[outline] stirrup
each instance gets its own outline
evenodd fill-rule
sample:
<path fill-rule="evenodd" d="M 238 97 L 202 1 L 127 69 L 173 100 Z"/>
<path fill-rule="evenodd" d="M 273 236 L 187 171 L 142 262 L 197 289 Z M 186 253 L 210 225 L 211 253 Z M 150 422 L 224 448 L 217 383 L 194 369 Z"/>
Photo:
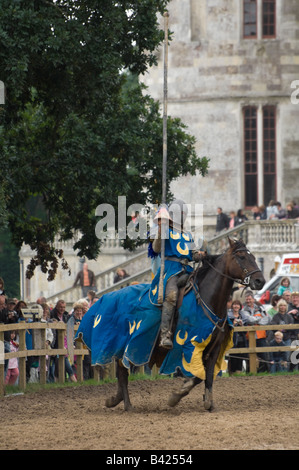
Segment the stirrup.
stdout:
<path fill-rule="evenodd" d="M 173 348 L 173 344 L 171 338 L 171 332 L 169 331 L 165 331 L 167 332 L 161 332 L 161 335 L 160 346 L 166 349 L 171 349 Z"/>

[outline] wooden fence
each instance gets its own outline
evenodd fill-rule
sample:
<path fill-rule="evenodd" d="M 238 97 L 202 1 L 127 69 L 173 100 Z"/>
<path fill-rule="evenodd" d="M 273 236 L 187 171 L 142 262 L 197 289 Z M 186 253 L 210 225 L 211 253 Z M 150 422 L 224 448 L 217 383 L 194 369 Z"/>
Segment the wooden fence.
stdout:
<path fill-rule="evenodd" d="M 27 323 L 21 322 L 16 324 L 0 324 L 0 344 L 4 345 L 4 332 L 17 330 L 19 338 L 19 350 L 15 352 L 6 353 L 0 354 L 0 396 L 5 395 L 4 374 L 4 360 L 17 357 L 19 361 L 19 386 L 21 390 L 26 390 L 26 357 L 35 356 L 39 357 L 39 379 L 41 384 L 46 384 L 46 356 L 58 356 L 58 383 L 65 383 L 65 356 L 69 356 L 69 352 L 64 346 L 64 338 L 66 334 L 66 324 L 61 322 L 46 323 L 40 322 Z M 291 325 L 279 325 L 249 326 L 235 327 L 234 331 L 243 331 L 248 332 L 248 347 L 244 348 L 234 348 L 229 350 L 226 354 L 248 354 L 249 358 L 249 366 L 250 372 L 255 373 L 257 369 L 258 360 L 257 355 L 258 353 L 274 351 L 294 351 L 298 350 L 298 361 L 299 359 L 299 345 L 271 347 L 256 347 L 256 331 L 261 330 L 278 330 L 299 329 L 299 325 L 293 324 Z M 85 349 L 81 341 L 76 341 L 75 346 L 72 352 L 76 357 L 76 373 L 78 382 L 83 382 L 83 356 L 89 354 L 88 349 Z M 38 349 L 26 350 L 26 331 L 40 331 L 40 341 L 41 345 Z M 46 329 L 48 328 L 57 330 L 58 340 L 58 349 L 48 349 L 46 346 Z M 115 379 L 115 362 L 109 367 L 109 376 Z M 94 377 L 99 379 L 100 372 L 98 367 L 94 367 Z M 159 372 L 155 368 L 154 373 Z M 75 326 L 76 331 L 79 326 Z"/>

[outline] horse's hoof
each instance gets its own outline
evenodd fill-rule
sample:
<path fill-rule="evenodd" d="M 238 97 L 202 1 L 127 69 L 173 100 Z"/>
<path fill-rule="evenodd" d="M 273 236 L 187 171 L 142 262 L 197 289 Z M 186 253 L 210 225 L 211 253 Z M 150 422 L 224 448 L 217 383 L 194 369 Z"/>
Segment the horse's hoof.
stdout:
<path fill-rule="evenodd" d="M 111 397 L 106 399 L 105 406 L 109 408 L 111 408 L 117 406 L 122 400 L 123 399 L 119 397 L 115 397 L 113 396 Z"/>
<path fill-rule="evenodd" d="M 124 407 L 124 411 L 129 412 L 129 411 L 133 411 L 134 409 L 134 408 L 130 402 L 128 405 L 127 403 Z"/>
<path fill-rule="evenodd" d="M 168 400 L 168 404 L 171 408 L 172 407 L 176 406 L 179 402 L 181 398 L 181 395 L 177 393 L 173 392 L 171 396 L 170 396 Z"/>

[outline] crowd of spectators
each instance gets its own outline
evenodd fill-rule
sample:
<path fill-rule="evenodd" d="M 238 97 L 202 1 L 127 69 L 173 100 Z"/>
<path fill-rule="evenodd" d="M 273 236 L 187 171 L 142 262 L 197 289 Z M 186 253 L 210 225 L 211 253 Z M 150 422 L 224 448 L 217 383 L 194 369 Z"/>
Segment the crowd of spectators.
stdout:
<path fill-rule="evenodd" d="M 252 216 L 254 220 L 269 220 L 276 219 L 280 220 L 285 219 L 299 219 L 299 207 L 294 200 L 287 203 L 285 208 L 282 207 L 281 203 L 277 201 L 271 200 L 267 206 L 264 205 L 252 207 L 251 212 Z M 249 218 L 247 216 L 242 209 L 240 209 L 236 212 L 235 210 L 230 211 L 229 215 L 223 212 L 221 207 L 217 207 L 216 233 L 222 232 L 222 231 L 234 228 L 241 224 Z"/>
<path fill-rule="evenodd" d="M 66 309 L 66 302 L 60 298 L 54 307 L 46 303 L 46 298 L 41 298 L 37 299 L 36 305 L 31 305 L 32 312 L 39 308 L 40 312 L 37 321 L 46 322 L 49 324 L 57 322 L 71 323 L 74 325 L 80 323 L 84 315 L 88 310 L 98 299 L 94 290 L 89 290 L 86 298 L 82 298 L 75 302 L 69 313 Z M 35 315 L 27 317 L 22 311 L 27 312 L 27 305 L 24 301 L 13 298 L 8 298 L 5 293 L 4 282 L 0 277 L 0 324 L 12 324 L 12 329 L 14 324 L 24 321 L 30 322 L 35 321 Z M 19 374 L 18 367 L 18 358 L 5 360 L 5 384 L 13 385 L 17 383 Z M 26 362 L 26 378 L 28 382 L 37 382 L 39 379 L 39 357 L 28 356 Z M 17 351 L 19 346 L 18 330 L 4 331 L 4 353 Z M 55 382 L 58 377 L 58 356 L 50 355 L 46 357 L 47 372 L 47 382 Z M 56 328 L 46 328 L 46 342 L 45 347 L 51 349 L 58 349 L 58 337 Z M 65 366 L 66 378 L 70 381 L 76 382 L 76 357 L 71 365 L 68 355 L 65 355 Z M 86 354 L 83 359 L 83 372 L 84 380 L 90 379 L 93 375 L 91 366 L 90 355 Z M 33 349 L 33 341 L 30 329 L 26 330 L 26 349 Z M 64 340 L 64 346 L 67 350 L 67 333 Z"/>
<path fill-rule="evenodd" d="M 234 291 L 228 306 L 228 316 L 234 326 L 269 325 L 282 325 L 276 330 L 260 330 L 256 331 L 256 343 L 257 347 L 277 346 L 290 346 L 293 341 L 297 341 L 299 337 L 299 325 L 298 329 L 284 329 L 283 325 L 292 324 L 299 324 L 299 296 L 299 292 L 289 290 L 287 287 L 279 294 L 273 294 L 271 301 L 271 307 L 266 310 L 265 306 L 255 300 L 253 292 L 247 289 L 242 286 Z M 299 366 L 290 360 L 291 351 L 258 352 L 259 365 L 258 372 L 269 372 L 292 371 Z M 230 373 L 242 372 L 244 363 L 248 372 L 248 354 L 230 354 L 228 360 L 228 368 Z M 234 348 L 241 348 L 248 347 L 248 333 L 234 330 L 233 340 L 234 342 Z"/>

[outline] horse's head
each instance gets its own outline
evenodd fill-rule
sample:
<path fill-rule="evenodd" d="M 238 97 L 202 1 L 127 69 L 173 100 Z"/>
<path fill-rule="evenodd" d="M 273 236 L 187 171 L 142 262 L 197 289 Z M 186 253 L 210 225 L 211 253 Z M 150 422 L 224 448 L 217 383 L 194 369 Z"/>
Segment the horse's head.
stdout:
<path fill-rule="evenodd" d="M 233 241 L 229 237 L 229 242 L 230 246 L 227 251 L 228 258 L 227 263 L 227 274 L 238 282 L 246 286 L 250 286 L 254 290 L 259 290 L 265 285 L 265 280 L 263 275 L 257 264 L 254 256 L 248 249 L 242 240 Z"/>

